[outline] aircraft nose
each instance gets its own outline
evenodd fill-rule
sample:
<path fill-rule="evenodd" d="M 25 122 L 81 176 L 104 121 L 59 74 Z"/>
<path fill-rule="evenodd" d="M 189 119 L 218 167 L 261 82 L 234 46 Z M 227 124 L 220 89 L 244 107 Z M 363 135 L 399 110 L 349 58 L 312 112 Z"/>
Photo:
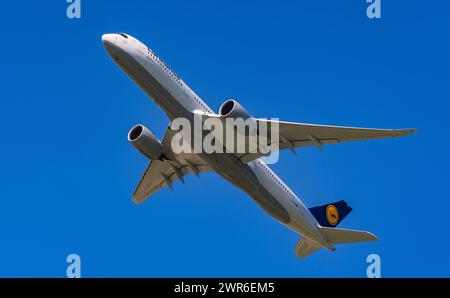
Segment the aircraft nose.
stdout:
<path fill-rule="evenodd" d="M 102 42 L 103 44 L 107 49 L 112 47 L 114 44 L 115 38 L 115 34 L 103 34 L 102 37 Z"/>

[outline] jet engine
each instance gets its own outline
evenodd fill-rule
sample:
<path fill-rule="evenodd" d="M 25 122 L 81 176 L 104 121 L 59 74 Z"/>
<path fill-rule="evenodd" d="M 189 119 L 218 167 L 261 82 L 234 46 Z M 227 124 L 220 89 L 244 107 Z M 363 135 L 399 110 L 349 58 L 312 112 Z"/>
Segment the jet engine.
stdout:
<path fill-rule="evenodd" d="M 142 154 L 148 158 L 153 160 L 161 158 L 163 154 L 162 151 L 162 145 L 159 139 L 149 130 L 145 126 L 138 124 L 131 129 L 128 134 L 128 140 L 134 148 L 138 150 Z"/>
<path fill-rule="evenodd" d="M 241 118 L 244 120 L 248 120 L 246 119 L 252 118 L 250 114 L 236 101 L 232 99 L 229 99 L 224 102 L 219 109 L 219 115 L 224 118 L 232 118 L 234 119 Z"/>
<path fill-rule="evenodd" d="M 256 133 L 257 129 L 256 122 L 252 116 L 248 113 L 246 109 L 235 100 L 229 99 L 224 102 L 219 109 L 219 115 L 224 119 L 234 119 L 236 128 L 238 132 L 243 134 L 247 136 L 250 134 Z M 245 122 L 245 126 L 241 124 Z M 241 121 L 242 123 L 238 122 Z"/>

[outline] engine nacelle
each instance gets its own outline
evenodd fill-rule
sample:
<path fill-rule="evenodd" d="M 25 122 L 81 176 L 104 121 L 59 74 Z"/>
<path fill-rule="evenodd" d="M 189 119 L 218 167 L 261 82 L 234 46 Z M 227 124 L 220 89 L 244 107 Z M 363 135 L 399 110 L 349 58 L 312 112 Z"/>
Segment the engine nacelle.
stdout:
<path fill-rule="evenodd" d="M 244 120 L 247 125 L 244 127 L 240 125 L 236 127 L 238 132 L 247 136 L 250 134 L 255 134 L 257 130 L 256 122 L 252 116 L 248 113 L 246 109 L 235 100 L 229 99 L 224 102 L 219 109 L 219 114 L 222 118 L 227 119 L 233 119 L 235 120 L 240 119 Z M 240 122 L 235 122 L 238 123 Z"/>
<path fill-rule="evenodd" d="M 142 154 L 148 158 L 153 160 L 160 159 L 162 155 L 162 145 L 158 138 L 149 130 L 144 126 L 139 124 L 135 126 L 129 131 L 128 135 L 128 139 L 132 146 L 136 149 Z"/>
<path fill-rule="evenodd" d="M 246 111 L 244 107 L 239 104 L 238 102 L 233 99 L 229 99 L 224 102 L 219 109 L 219 114 L 221 117 L 228 118 L 232 118 L 234 119 L 241 118 L 245 120 L 252 118 L 250 114 Z"/>

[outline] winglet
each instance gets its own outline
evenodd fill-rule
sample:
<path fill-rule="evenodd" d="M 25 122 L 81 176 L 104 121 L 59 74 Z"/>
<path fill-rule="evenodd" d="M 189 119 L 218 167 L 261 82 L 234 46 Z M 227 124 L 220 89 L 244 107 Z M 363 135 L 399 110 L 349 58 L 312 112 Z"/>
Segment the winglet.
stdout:
<path fill-rule="evenodd" d="M 397 129 L 393 130 L 394 135 L 392 136 L 394 137 L 401 136 L 405 136 L 413 134 L 417 132 L 417 129 L 415 128 L 411 128 L 407 129 Z"/>
<path fill-rule="evenodd" d="M 141 205 L 143 202 L 141 200 L 137 199 L 137 198 L 134 194 L 132 197 L 133 202 L 137 205 Z"/>

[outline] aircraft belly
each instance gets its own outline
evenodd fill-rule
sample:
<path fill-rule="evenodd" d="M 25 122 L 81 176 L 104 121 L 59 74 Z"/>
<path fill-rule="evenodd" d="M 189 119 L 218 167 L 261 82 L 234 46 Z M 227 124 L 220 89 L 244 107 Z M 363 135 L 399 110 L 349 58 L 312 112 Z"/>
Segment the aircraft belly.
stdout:
<path fill-rule="evenodd" d="M 115 51 L 121 60 L 120 66 L 123 71 L 128 74 L 131 79 L 142 89 L 163 109 L 170 119 L 186 116 L 191 113 L 191 108 L 195 108 L 194 106 L 190 107 L 183 106 L 192 101 L 185 98 L 180 98 L 185 95 L 173 94 L 155 78 L 147 68 L 142 65 L 151 63 L 150 62 L 144 61 L 140 61 L 133 57 L 129 54 L 119 49 L 115 49 Z M 174 87 L 172 93 L 174 93 L 178 89 Z M 166 84 L 170 83 L 168 79 L 165 83 Z"/>
<path fill-rule="evenodd" d="M 244 164 L 233 154 L 222 153 L 220 154 L 201 154 L 201 158 L 207 162 L 215 171 L 228 181 L 246 193 L 264 210 L 270 215 L 284 224 L 288 224 L 291 220 L 289 213 L 286 209 L 259 181 L 252 170 L 248 165 Z"/>

